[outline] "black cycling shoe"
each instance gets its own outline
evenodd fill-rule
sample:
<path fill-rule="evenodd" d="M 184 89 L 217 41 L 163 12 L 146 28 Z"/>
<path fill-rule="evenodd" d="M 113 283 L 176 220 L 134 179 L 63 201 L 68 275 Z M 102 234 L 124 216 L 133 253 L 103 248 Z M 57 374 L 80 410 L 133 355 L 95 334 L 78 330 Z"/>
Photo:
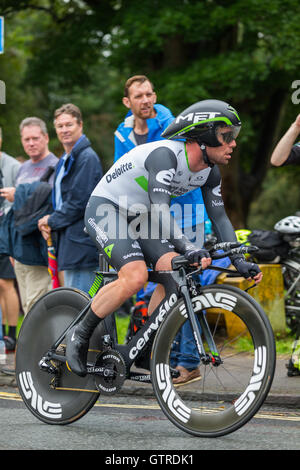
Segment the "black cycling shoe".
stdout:
<path fill-rule="evenodd" d="M 87 358 L 89 342 L 89 339 L 82 338 L 78 333 L 78 325 L 72 328 L 66 336 L 66 364 L 69 369 L 76 374 L 81 377 L 85 377 L 87 373 Z"/>
<path fill-rule="evenodd" d="M 13 338 L 8 336 L 4 336 L 4 339 L 3 337 L 5 344 L 5 350 L 6 354 L 15 352 L 16 346 L 16 339 Z"/>

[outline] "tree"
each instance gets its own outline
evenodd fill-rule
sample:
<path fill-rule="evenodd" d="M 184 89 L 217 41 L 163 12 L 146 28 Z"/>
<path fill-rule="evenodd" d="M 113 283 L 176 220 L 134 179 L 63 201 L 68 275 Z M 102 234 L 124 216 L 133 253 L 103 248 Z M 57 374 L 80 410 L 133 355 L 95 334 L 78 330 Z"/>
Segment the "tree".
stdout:
<path fill-rule="evenodd" d="M 252 204 L 260 193 L 269 168 L 269 159 L 274 145 L 293 119 L 296 112 L 290 98 L 292 93 L 291 85 L 297 77 L 300 59 L 300 10 L 298 0 L 223 0 L 146 0 L 142 2 L 135 0 L 33 0 L 23 1 L 3 0 L 3 12 L 9 16 L 21 11 L 29 17 L 39 12 L 39 21 L 35 21 L 33 38 L 28 45 L 30 52 L 26 69 L 26 81 L 40 89 L 49 110 L 63 96 L 76 97 L 84 103 L 89 91 L 99 109 L 111 118 L 107 127 L 107 135 L 112 132 L 125 113 L 121 103 L 122 85 L 131 74 L 142 73 L 149 75 L 156 86 L 160 102 L 167 105 L 176 114 L 197 100 L 215 98 L 230 102 L 239 112 L 243 125 L 234 156 L 229 166 L 223 169 L 223 195 L 228 213 L 236 228 L 245 227 Z M 95 79 L 100 81 L 101 93 L 97 97 Z M 97 115 L 95 107 L 90 103 L 92 114 Z"/>

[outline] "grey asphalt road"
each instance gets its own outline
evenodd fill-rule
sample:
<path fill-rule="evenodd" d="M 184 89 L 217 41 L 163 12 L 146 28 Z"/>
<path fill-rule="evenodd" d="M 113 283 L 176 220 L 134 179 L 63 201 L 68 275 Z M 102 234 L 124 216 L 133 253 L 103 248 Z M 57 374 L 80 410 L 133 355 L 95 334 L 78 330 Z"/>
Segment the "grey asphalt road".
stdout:
<path fill-rule="evenodd" d="M 89 413 L 75 423 L 65 426 L 50 426 L 39 421 L 29 412 L 21 400 L 16 389 L 0 387 L 0 409 L 1 419 L 0 450 L 95 450 L 108 451 L 101 454 L 104 464 L 118 463 L 108 460 L 117 456 L 116 451 L 126 451 L 127 456 L 133 451 L 142 451 L 142 456 L 147 460 L 152 456 L 167 451 L 172 455 L 178 455 L 183 453 L 188 456 L 189 461 L 182 463 L 187 464 L 194 463 L 199 456 L 197 452 L 205 450 L 300 450 L 300 410 L 287 409 L 268 406 L 263 407 L 256 416 L 242 428 L 229 435 L 215 439 L 197 438 L 177 429 L 165 416 L 159 408 L 156 399 L 124 396 L 120 397 L 102 397 Z M 141 460 L 135 464 L 131 462 L 131 468 L 145 462 Z"/>

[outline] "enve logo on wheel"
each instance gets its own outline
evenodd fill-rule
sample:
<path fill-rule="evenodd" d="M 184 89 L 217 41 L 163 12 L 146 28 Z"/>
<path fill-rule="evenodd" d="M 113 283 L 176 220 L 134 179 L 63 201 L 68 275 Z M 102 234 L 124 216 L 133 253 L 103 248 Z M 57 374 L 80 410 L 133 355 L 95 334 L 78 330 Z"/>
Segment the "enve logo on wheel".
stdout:
<path fill-rule="evenodd" d="M 184 404 L 181 399 L 179 399 L 174 390 L 170 373 L 169 365 L 161 363 L 156 365 L 157 384 L 160 390 L 163 391 L 162 398 L 167 405 L 171 413 L 184 423 L 187 423 L 191 415 L 191 409 Z"/>
<path fill-rule="evenodd" d="M 197 312 L 203 309 L 212 307 L 213 308 L 220 308 L 231 311 L 233 310 L 237 303 L 237 298 L 232 295 L 222 291 L 219 291 L 214 294 L 210 293 L 193 297 L 192 301 L 193 307 L 194 312 Z M 183 304 L 179 307 L 181 315 L 187 318 L 187 314 L 185 305 Z"/>
<path fill-rule="evenodd" d="M 62 407 L 60 403 L 53 403 L 43 399 L 37 392 L 34 386 L 31 374 L 28 370 L 27 372 L 24 371 L 19 374 L 19 379 L 23 393 L 25 397 L 28 401 L 31 401 L 30 406 L 43 416 L 47 418 L 56 419 L 60 419 L 62 416 Z"/>
<path fill-rule="evenodd" d="M 263 378 L 264 378 L 266 367 L 267 354 L 267 350 L 266 346 L 259 346 L 255 351 L 254 367 L 253 370 L 254 374 L 251 378 L 248 386 L 245 391 L 234 404 L 237 414 L 241 415 L 245 413 L 256 398 L 255 392 L 257 392 L 261 387 Z"/>

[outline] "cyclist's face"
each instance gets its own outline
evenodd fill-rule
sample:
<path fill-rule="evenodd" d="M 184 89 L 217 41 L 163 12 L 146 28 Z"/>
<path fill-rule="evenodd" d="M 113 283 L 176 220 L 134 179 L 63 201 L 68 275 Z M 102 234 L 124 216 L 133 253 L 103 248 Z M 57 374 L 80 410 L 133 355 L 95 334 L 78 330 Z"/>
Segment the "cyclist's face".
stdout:
<path fill-rule="evenodd" d="M 78 123 L 77 119 L 73 116 L 67 113 L 63 113 L 55 119 L 55 127 L 58 138 L 62 144 L 66 148 L 72 148 L 75 144 L 82 134 L 82 122 Z"/>
<path fill-rule="evenodd" d="M 227 126 L 219 127 L 216 129 L 216 136 L 218 140 L 221 144 L 229 143 L 236 139 L 240 131 L 241 127 L 242 126 L 232 125 L 231 126 Z"/>
<path fill-rule="evenodd" d="M 135 117 L 142 119 L 146 119 L 151 118 L 155 116 L 154 104 L 156 103 L 156 94 L 153 90 L 151 85 L 149 81 L 146 81 L 142 83 L 137 82 L 133 82 L 128 91 L 130 96 L 123 98 L 123 102 L 126 107 L 130 109 Z"/>
<path fill-rule="evenodd" d="M 232 132 L 228 127 L 224 126 L 224 127 L 218 129 L 217 137 L 219 141 L 222 145 L 218 147 L 207 147 L 207 153 L 209 158 L 212 163 L 219 164 L 227 165 L 231 159 L 231 155 L 233 151 L 236 146 L 236 142 L 234 136 Z M 235 132 L 235 136 L 237 135 Z"/>
<path fill-rule="evenodd" d="M 236 142 L 237 141 L 233 140 L 228 144 L 223 144 L 222 146 L 216 147 L 208 147 L 206 148 L 209 159 L 212 163 L 223 165 L 227 165 L 228 164 L 230 159 L 231 159 L 231 155 L 233 151 L 236 146 Z"/>
<path fill-rule="evenodd" d="M 36 125 L 30 125 L 24 127 L 21 132 L 21 140 L 24 150 L 31 160 L 37 161 L 43 158 L 48 152 L 48 145 L 49 139 L 48 135 L 43 133 L 40 127 Z"/>

